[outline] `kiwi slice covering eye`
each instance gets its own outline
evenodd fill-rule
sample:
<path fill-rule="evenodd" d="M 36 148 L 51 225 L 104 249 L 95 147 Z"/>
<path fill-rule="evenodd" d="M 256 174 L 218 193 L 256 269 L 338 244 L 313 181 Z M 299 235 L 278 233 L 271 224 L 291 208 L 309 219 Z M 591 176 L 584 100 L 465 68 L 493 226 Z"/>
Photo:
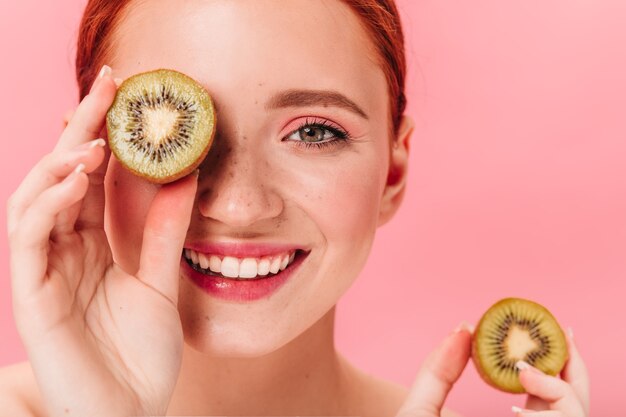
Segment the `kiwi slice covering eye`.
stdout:
<path fill-rule="evenodd" d="M 515 365 L 517 361 L 523 360 L 547 374 L 556 375 L 561 371 L 568 358 L 567 346 L 565 336 L 553 315 L 544 307 L 532 301 L 518 298 L 507 298 L 498 302 L 488 309 L 481 319 L 474 333 L 472 349 L 472 358 L 479 373 L 486 382 L 503 391 L 514 393 L 521 393 L 525 391 L 519 380 L 519 372 Z"/>
<path fill-rule="evenodd" d="M 202 161 L 208 152 L 214 136 L 216 120 L 214 105 L 211 98 L 205 89 L 193 79 L 177 71 L 162 69 L 135 75 L 125 80 L 119 87 L 114 101 L 107 114 L 107 128 L 110 149 L 122 165 L 137 175 L 156 183 L 166 183 L 174 181 L 192 172 Z"/>

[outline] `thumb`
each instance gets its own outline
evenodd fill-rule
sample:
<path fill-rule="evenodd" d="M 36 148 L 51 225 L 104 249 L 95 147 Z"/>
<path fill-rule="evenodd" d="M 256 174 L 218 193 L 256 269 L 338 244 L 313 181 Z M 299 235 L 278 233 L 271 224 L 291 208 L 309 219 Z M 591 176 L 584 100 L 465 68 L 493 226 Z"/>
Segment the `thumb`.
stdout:
<path fill-rule="evenodd" d="M 144 229 L 139 270 L 137 275 L 139 279 L 158 291 L 177 306 L 180 266 L 182 250 L 189 225 L 197 186 L 197 171 L 170 184 L 163 185 L 154 198 L 147 215 Z"/>
<path fill-rule="evenodd" d="M 453 385 L 461 375 L 470 357 L 471 349 L 472 328 L 469 324 L 463 323 L 442 342 L 438 348 L 429 355 L 423 364 L 417 376 L 406 400 L 396 417 L 439 417 L 445 400 Z"/>

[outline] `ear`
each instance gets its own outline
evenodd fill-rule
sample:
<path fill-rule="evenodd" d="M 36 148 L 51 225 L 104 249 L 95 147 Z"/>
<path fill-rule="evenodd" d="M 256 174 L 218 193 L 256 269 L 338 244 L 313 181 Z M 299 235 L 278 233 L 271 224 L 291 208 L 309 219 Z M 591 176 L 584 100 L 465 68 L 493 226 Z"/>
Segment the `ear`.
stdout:
<path fill-rule="evenodd" d="M 414 122 L 409 116 L 404 115 L 401 120 L 397 135 L 390 151 L 390 164 L 387 178 L 387 182 L 384 189 L 379 212 L 378 226 L 381 226 L 389 221 L 394 215 L 398 209 L 402 201 L 406 186 L 408 170 L 408 163 L 410 138 L 414 128 Z"/>
<path fill-rule="evenodd" d="M 73 109 L 71 110 L 67 110 L 64 115 L 63 118 L 63 128 L 67 127 L 68 124 L 72 118 L 74 114 L 75 110 Z"/>

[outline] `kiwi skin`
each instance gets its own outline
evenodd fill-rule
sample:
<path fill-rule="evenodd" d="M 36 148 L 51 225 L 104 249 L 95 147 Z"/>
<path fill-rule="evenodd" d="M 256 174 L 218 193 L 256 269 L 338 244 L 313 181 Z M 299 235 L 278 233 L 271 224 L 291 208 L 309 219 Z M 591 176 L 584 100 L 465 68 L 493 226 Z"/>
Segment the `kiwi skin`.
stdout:
<path fill-rule="evenodd" d="M 209 94 L 198 82 L 183 73 L 169 69 L 158 69 L 136 74 L 124 80 L 118 88 L 115 98 L 107 113 L 106 123 L 110 149 L 120 163 L 129 171 L 138 176 L 157 184 L 165 184 L 175 181 L 192 173 L 202 162 L 206 157 L 213 141 L 217 124 L 215 107 Z M 149 81 L 156 79 L 170 79 L 180 90 L 192 91 L 198 101 L 199 109 L 205 117 L 201 117 L 198 124 L 202 134 L 201 140 L 205 140 L 206 144 L 201 153 L 197 154 L 195 160 L 181 167 L 174 172 L 164 174 L 154 175 L 136 167 L 122 151 L 111 140 L 119 129 L 124 112 L 123 106 L 124 96 L 132 87 L 131 86 L 141 79 Z"/>
<path fill-rule="evenodd" d="M 551 336 L 558 346 L 562 346 L 562 355 L 555 355 L 555 362 L 551 365 L 540 365 L 534 364 L 536 368 L 549 375 L 555 376 L 560 373 L 568 359 L 567 344 L 565 335 L 555 318 L 545 307 L 535 302 L 529 300 L 518 298 L 506 298 L 499 301 L 489 308 L 481 318 L 474 332 L 472 342 L 472 359 L 479 374 L 486 383 L 495 388 L 502 391 L 512 393 L 525 393 L 526 391 L 517 378 L 515 382 L 509 385 L 505 385 L 497 380 L 494 375 L 487 370 L 481 359 L 481 351 L 488 349 L 489 339 L 486 334 L 487 330 L 484 324 L 490 319 L 490 315 L 508 305 L 518 304 L 522 304 L 534 309 L 549 321 L 553 322 L 551 328 L 555 332 Z M 519 376 L 519 371 L 516 369 L 511 370 Z"/>

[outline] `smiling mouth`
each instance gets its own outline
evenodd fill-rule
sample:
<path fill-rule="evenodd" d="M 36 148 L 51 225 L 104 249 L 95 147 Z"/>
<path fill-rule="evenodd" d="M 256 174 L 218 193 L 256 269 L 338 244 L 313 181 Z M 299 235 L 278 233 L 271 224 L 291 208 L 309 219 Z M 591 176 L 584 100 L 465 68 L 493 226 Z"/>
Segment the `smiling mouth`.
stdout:
<path fill-rule="evenodd" d="M 279 254 L 258 258 L 241 258 L 230 256 L 203 254 L 190 249 L 184 249 L 182 256 L 189 266 L 196 271 L 205 275 L 243 281 L 250 280 L 270 278 L 279 274 L 291 265 L 295 260 L 307 255 L 309 253 L 299 249 Z"/>

